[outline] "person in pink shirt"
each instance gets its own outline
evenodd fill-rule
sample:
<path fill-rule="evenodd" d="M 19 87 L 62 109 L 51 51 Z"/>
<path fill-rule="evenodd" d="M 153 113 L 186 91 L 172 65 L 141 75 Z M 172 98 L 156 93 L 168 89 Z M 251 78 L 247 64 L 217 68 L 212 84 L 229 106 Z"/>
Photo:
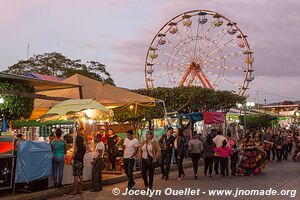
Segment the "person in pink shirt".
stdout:
<path fill-rule="evenodd" d="M 229 158 L 232 153 L 232 152 L 231 148 L 227 145 L 227 141 L 225 140 L 223 140 L 222 144 L 223 145 L 217 148 L 214 148 L 214 151 L 219 153 L 220 157 L 221 173 L 221 175 L 228 177 L 229 171 L 228 162 Z"/>

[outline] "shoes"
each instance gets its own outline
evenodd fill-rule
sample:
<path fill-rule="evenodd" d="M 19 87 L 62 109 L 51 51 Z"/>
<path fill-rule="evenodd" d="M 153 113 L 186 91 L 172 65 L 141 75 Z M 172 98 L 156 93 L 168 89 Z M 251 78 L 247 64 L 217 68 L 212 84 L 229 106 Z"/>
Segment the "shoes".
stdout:
<path fill-rule="evenodd" d="M 169 178 L 169 176 L 167 176 L 166 175 L 165 180 L 168 180 Z"/>
<path fill-rule="evenodd" d="M 164 179 L 165 178 L 164 174 L 161 178 L 162 179 Z"/>
<path fill-rule="evenodd" d="M 57 182 L 54 182 L 54 188 L 58 187 L 57 186 Z"/>
<path fill-rule="evenodd" d="M 209 175 L 210 179 L 212 176 L 213 175 Z"/>
<path fill-rule="evenodd" d="M 70 193 L 70 195 L 76 195 L 80 193 L 77 192 L 74 192 Z"/>
<path fill-rule="evenodd" d="M 181 181 L 183 179 L 179 178 L 178 177 L 178 181 Z"/>
<path fill-rule="evenodd" d="M 58 182 L 57 185 L 58 188 L 62 188 L 63 186 L 61 182 Z"/>
<path fill-rule="evenodd" d="M 194 179 L 198 179 L 198 176 L 197 175 L 193 176 L 196 178 Z"/>
<path fill-rule="evenodd" d="M 94 189 L 90 190 L 90 192 L 98 192 L 104 190 L 101 188 L 96 190 Z"/>

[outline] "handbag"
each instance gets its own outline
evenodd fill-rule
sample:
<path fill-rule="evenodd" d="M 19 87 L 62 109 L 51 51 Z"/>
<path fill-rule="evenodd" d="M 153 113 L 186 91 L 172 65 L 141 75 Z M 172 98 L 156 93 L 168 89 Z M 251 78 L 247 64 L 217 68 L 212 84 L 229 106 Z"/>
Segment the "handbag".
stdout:
<path fill-rule="evenodd" d="M 155 168 L 159 166 L 159 162 L 158 159 L 154 162 L 153 163 L 153 159 L 149 154 L 147 146 L 148 146 L 147 143 L 145 143 L 146 147 L 147 156 L 146 163 L 147 165 L 151 165 Z"/>

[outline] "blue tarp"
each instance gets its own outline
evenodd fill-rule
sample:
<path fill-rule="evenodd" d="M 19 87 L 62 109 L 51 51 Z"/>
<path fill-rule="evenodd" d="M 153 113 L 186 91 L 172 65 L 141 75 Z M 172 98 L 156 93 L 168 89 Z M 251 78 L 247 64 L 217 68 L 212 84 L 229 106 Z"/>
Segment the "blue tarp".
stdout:
<path fill-rule="evenodd" d="M 16 168 L 15 181 L 17 183 L 23 183 L 41 179 L 45 178 L 51 175 L 52 165 L 52 155 L 51 148 L 50 144 L 45 142 L 31 141 L 20 141 L 18 149 L 17 158 Z"/>
<path fill-rule="evenodd" d="M 199 112 L 192 112 L 194 113 L 180 114 L 178 116 L 178 113 L 175 117 L 175 115 L 170 116 L 170 117 L 175 118 L 187 118 L 193 121 L 193 122 L 202 121 L 204 118 L 203 114 Z"/>

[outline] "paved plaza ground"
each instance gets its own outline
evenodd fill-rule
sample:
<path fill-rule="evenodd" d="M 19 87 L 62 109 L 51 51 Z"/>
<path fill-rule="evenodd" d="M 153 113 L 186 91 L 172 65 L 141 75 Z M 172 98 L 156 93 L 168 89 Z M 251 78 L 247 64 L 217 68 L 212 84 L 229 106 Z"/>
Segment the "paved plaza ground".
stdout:
<path fill-rule="evenodd" d="M 300 199 L 300 174 L 300 164 L 290 161 L 286 161 L 280 162 L 272 161 L 263 172 L 263 173 L 258 176 L 245 177 L 239 176 L 225 178 L 218 176 L 214 176 L 211 178 L 203 176 L 203 166 L 200 167 L 199 179 L 195 180 L 193 176 L 193 172 L 192 168 L 185 168 L 186 177 L 181 181 L 177 181 L 177 171 L 171 171 L 170 180 L 166 181 L 160 179 L 161 175 L 155 175 L 154 186 L 154 190 L 159 194 L 158 190 L 161 190 L 161 195 L 153 195 L 150 199 L 173 199 L 177 198 L 184 199 L 249 199 L 253 200 L 264 199 L 280 200 L 289 199 Z M 84 191 L 83 194 L 74 196 L 66 195 L 54 199 L 63 200 L 83 200 L 106 199 L 104 200 L 113 199 L 120 199 L 124 200 L 129 199 L 149 199 L 150 192 L 148 195 L 113 195 L 111 191 L 125 193 L 127 182 L 124 182 L 107 186 L 104 187 L 103 191 L 96 193 L 88 191 Z M 288 193 L 288 195 L 277 195 L 273 196 L 267 195 L 263 196 L 259 195 L 242 196 L 234 197 L 237 188 L 247 190 L 270 190 L 275 190 L 279 192 L 282 190 L 298 190 L 296 194 L 291 191 L 283 191 Z M 165 194 L 171 190 L 165 188 L 170 188 L 174 190 L 172 191 L 189 188 L 195 190 L 200 189 L 199 195 L 188 195 L 178 196 Z M 232 195 L 226 195 L 212 196 L 208 194 L 209 190 L 213 190 L 216 189 L 221 189 L 232 190 Z M 136 185 L 133 191 L 136 192 L 140 192 L 144 189 L 143 180 L 141 179 L 136 179 Z"/>

